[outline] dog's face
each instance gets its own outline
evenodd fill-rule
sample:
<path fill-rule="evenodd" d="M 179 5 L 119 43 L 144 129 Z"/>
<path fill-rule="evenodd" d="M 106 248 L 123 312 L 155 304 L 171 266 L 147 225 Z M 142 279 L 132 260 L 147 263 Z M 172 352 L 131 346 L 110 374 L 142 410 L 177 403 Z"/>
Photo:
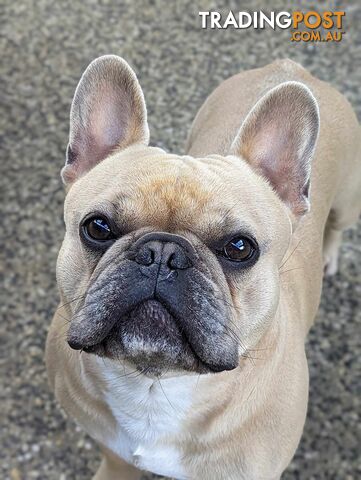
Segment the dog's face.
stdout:
<path fill-rule="evenodd" d="M 68 160 L 62 177 L 70 185 L 65 204 L 66 236 L 58 259 L 57 276 L 63 303 L 70 321 L 67 337 L 70 347 L 90 353 L 130 362 L 140 370 L 153 374 L 176 370 L 215 372 L 237 368 L 241 356 L 264 335 L 277 310 L 279 301 L 279 269 L 291 238 L 292 227 L 307 209 L 309 162 L 317 135 L 318 121 L 317 108 L 309 91 L 298 84 L 288 84 L 273 91 L 250 113 L 233 144 L 230 155 L 199 158 L 171 155 L 157 148 L 148 147 L 148 130 L 143 96 L 134 74 L 126 63 L 117 57 L 104 57 L 91 64 L 79 84 L 72 107 Z M 285 100 L 291 102 L 292 117 L 301 112 L 301 137 L 295 140 L 294 125 L 288 142 L 284 129 L 278 136 Z M 261 135 L 261 116 L 266 125 L 265 137 Z M 281 172 L 288 176 L 288 184 L 278 179 Z M 278 111 L 272 113 L 274 126 L 270 126 L 270 108 Z M 271 136 L 272 145 L 265 154 L 265 147 Z M 271 162 L 277 148 L 277 161 Z"/>

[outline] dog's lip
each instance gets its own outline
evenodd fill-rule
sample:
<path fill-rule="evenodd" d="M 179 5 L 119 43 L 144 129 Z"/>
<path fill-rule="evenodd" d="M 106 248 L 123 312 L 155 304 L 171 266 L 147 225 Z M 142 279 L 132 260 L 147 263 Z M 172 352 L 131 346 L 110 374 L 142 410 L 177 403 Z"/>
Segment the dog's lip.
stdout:
<path fill-rule="evenodd" d="M 181 333 L 183 339 L 194 358 L 196 367 L 202 367 L 206 372 L 213 373 L 218 373 L 227 370 L 231 370 L 237 367 L 233 365 L 221 365 L 221 366 L 209 364 L 201 359 L 194 348 L 185 331 L 181 327 L 180 322 L 176 315 L 162 302 L 154 298 L 141 302 L 135 307 L 128 312 L 128 315 L 135 311 L 145 303 L 150 302 L 157 304 L 166 311 L 169 316 L 170 316 Z M 103 340 L 96 344 L 80 347 L 77 345 L 70 345 L 71 348 L 78 347 L 76 349 L 89 354 L 105 355 L 107 348 L 106 346 L 109 336 L 108 334 Z"/>
<path fill-rule="evenodd" d="M 187 339 L 187 343 L 194 357 L 197 367 L 203 367 L 205 371 L 207 371 L 210 373 L 219 373 L 226 370 L 232 370 L 238 366 L 223 366 L 219 367 L 208 364 L 201 359 L 196 352 L 192 347 Z M 86 353 L 91 354 L 106 354 L 106 343 L 107 339 L 104 339 L 103 341 L 97 344 L 90 346 L 82 348 L 81 350 Z"/>
<path fill-rule="evenodd" d="M 130 316 L 135 312 L 141 307 L 149 302 L 160 306 L 173 320 L 175 324 L 180 331 L 183 330 L 179 326 L 179 324 L 174 314 L 170 311 L 166 305 L 156 298 L 147 298 L 140 302 L 132 308 L 127 311 L 124 315 L 124 317 Z M 100 346 L 105 344 L 112 331 L 112 329 L 102 340 L 94 344 L 90 345 L 82 346 L 78 345 L 76 341 L 68 341 L 69 346 L 76 350 L 81 350 L 85 352 L 90 352 Z"/>
<path fill-rule="evenodd" d="M 201 359 L 194 348 L 192 343 L 189 338 L 186 332 L 181 326 L 180 320 L 178 318 L 176 313 L 170 308 L 162 302 L 156 299 L 159 304 L 166 310 L 173 319 L 182 333 L 182 336 L 185 340 L 194 357 L 198 364 L 207 369 L 213 373 L 218 373 L 226 370 L 229 371 L 234 369 L 238 367 L 238 363 L 236 364 L 222 365 L 212 365 L 208 363 Z"/>

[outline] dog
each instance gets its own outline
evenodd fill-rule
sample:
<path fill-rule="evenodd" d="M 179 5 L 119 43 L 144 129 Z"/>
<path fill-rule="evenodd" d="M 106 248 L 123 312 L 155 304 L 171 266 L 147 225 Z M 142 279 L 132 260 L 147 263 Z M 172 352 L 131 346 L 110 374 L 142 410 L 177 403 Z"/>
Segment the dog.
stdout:
<path fill-rule="evenodd" d="M 357 221 L 361 210 L 360 128 L 350 105 L 341 94 L 290 60 L 277 61 L 263 68 L 242 72 L 223 82 L 208 98 L 196 116 L 187 142 L 186 155 L 175 155 L 150 145 L 145 100 L 135 73 L 122 58 L 110 55 L 98 58 L 88 66 L 77 87 L 71 109 L 69 143 L 62 178 L 66 185 L 65 214 L 66 232 L 56 266 L 61 303 L 53 319 L 47 339 L 46 360 L 51 387 L 62 407 L 99 445 L 104 455 L 95 480 L 139 480 L 143 470 L 178 479 L 220 480 L 278 480 L 292 458 L 302 435 L 308 400 L 308 371 L 304 343 L 318 308 L 323 275 L 335 273 L 342 231 Z"/>

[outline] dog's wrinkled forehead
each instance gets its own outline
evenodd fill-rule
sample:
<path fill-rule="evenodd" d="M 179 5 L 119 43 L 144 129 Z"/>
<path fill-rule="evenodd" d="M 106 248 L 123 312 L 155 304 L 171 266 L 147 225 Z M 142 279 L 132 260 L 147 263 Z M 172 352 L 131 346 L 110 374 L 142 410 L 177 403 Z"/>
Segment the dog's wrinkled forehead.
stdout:
<path fill-rule="evenodd" d="M 213 156 L 201 159 L 184 156 L 171 155 L 158 148 L 135 146 L 129 148 L 106 159 L 77 181 L 70 189 L 66 203 L 66 220 L 70 221 L 75 215 L 78 223 L 88 213 L 103 213 L 117 218 L 123 225 L 125 231 L 130 231 L 147 226 L 166 231 L 181 231 L 188 230 L 200 236 L 218 235 L 241 231 L 245 231 L 256 236 L 272 237 L 285 229 L 285 234 L 289 235 L 289 223 L 282 204 L 268 185 L 245 163 L 233 157 Z"/>

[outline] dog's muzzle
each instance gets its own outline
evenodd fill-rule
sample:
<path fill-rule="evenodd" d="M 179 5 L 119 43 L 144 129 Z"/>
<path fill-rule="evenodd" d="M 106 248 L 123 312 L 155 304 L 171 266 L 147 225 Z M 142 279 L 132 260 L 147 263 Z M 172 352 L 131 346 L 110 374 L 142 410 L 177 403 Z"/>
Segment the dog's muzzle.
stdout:
<path fill-rule="evenodd" d="M 162 232 L 152 232 L 142 236 L 124 253 L 120 261 L 115 257 L 113 263 L 108 260 L 89 288 L 83 307 L 72 319 L 68 334 L 68 342 L 71 348 L 113 357 L 125 357 L 145 369 L 150 365 L 172 366 L 192 370 L 201 364 L 207 367 L 208 371 L 217 371 L 235 368 L 237 360 L 237 349 L 231 336 L 225 334 L 225 321 L 227 317 L 225 302 L 217 301 L 214 282 L 207 278 L 197 267 L 198 258 L 196 250 L 190 241 L 183 236 Z M 222 346 L 232 350 L 225 355 Z M 217 348 L 213 345 L 217 341 Z"/>

